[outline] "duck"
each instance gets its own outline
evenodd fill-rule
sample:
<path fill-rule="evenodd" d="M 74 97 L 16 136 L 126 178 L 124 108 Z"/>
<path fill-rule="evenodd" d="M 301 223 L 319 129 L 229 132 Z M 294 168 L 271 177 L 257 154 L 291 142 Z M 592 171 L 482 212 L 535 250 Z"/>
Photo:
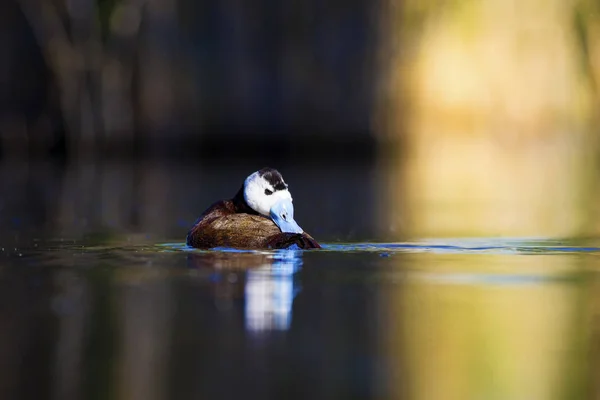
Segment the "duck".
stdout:
<path fill-rule="evenodd" d="M 202 213 L 187 234 L 186 244 L 191 247 L 202 249 L 223 248 L 246 249 L 317 249 L 321 248 L 320 244 L 300 227 L 294 218 L 293 200 L 288 185 L 284 180 L 280 172 L 273 168 L 265 167 L 249 175 L 244 181 L 241 187 L 232 199 L 217 201 Z"/>

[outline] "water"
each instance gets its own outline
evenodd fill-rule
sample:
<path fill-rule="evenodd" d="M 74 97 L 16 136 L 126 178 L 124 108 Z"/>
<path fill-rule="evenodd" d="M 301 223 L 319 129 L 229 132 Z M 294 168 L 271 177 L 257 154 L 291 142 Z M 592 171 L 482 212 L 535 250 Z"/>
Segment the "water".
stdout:
<path fill-rule="evenodd" d="M 101 243 L 97 240 L 36 240 L 1 249 L 0 286 L 1 365 L 0 398 L 112 399 L 231 398 L 238 396 L 257 398 L 445 398 L 470 399 L 509 398 L 513 399 L 586 398 L 597 392 L 593 373 L 598 357 L 594 338 L 598 333 L 596 297 L 599 240 L 489 239 L 432 240 L 403 243 L 328 243 L 322 251 L 199 251 L 179 242 L 155 243 L 149 241 Z"/>
<path fill-rule="evenodd" d="M 187 248 L 182 242 L 191 223 L 212 201 L 235 194 L 249 166 L 204 166 L 193 164 L 157 164 L 144 161 L 137 163 L 110 162 L 67 165 L 27 163 L 0 164 L 0 360 L 0 399 L 222 399 L 240 397 L 272 399 L 581 399 L 598 397 L 600 386 L 596 371 L 600 365 L 599 238 L 511 238 L 404 239 L 400 228 L 381 223 L 381 217 L 397 213 L 401 223 L 407 211 L 386 197 L 390 171 L 371 165 L 297 165 L 280 167 L 293 192 L 298 223 L 325 245 L 318 251 L 203 251 Z"/>

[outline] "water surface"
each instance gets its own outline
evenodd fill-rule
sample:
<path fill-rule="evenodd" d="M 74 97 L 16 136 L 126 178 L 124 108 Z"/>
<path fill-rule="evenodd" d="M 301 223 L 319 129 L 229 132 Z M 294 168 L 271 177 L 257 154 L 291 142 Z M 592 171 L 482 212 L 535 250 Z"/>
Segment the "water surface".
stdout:
<path fill-rule="evenodd" d="M 536 399 L 593 397 L 598 388 L 593 372 L 597 364 L 597 276 L 600 239 L 458 239 L 428 240 L 400 243 L 328 243 L 318 251 L 239 251 L 231 249 L 204 251 L 188 248 L 178 241 L 156 242 L 132 235 L 124 240 L 91 238 L 68 240 L 19 239 L 0 249 L 0 326 L 1 398 L 78 398 L 153 399 L 232 398 L 238 396 L 257 398 L 353 398 L 452 399 L 511 398 Z"/>

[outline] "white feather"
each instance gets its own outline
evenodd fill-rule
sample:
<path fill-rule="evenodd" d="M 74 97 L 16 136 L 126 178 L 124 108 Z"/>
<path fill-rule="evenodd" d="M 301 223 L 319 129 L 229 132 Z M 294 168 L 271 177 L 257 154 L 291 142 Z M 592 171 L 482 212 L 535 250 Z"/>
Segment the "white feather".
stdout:
<path fill-rule="evenodd" d="M 244 185 L 244 197 L 247 204 L 254 210 L 262 215 L 269 216 L 271 208 L 278 200 L 285 199 L 293 200 L 290 193 L 287 189 L 275 191 L 271 184 L 265 179 L 259 175 L 258 170 L 246 178 Z M 266 188 L 274 193 L 270 195 L 265 194 Z"/>

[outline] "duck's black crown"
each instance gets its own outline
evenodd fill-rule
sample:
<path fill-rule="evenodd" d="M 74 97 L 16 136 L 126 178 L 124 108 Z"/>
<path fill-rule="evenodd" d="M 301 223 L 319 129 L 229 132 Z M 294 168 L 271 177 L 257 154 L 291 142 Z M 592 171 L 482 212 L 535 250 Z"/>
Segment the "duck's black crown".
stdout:
<path fill-rule="evenodd" d="M 269 182 L 275 190 L 284 190 L 288 187 L 283 180 L 282 176 L 276 169 L 265 167 L 258 171 L 260 176 Z"/>

